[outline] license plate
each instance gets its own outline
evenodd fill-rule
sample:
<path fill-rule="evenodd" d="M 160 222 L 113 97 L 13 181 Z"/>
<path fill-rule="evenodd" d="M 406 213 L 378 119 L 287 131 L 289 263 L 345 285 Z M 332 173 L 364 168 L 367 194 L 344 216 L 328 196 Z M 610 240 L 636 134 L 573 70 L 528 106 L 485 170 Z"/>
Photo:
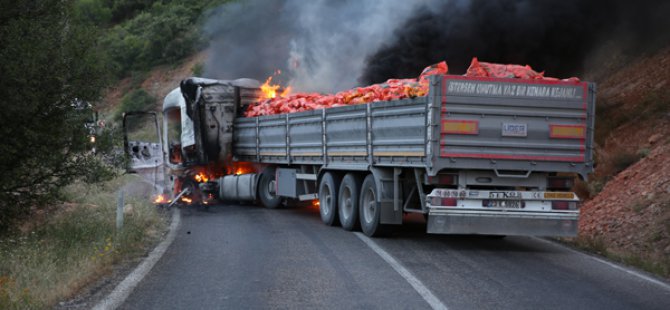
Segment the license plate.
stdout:
<path fill-rule="evenodd" d="M 515 137 L 526 137 L 527 135 L 527 124 L 523 123 L 503 123 L 502 128 L 502 136 Z"/>
<path fill-rule="evenodd" d="M 486 207 L 491 208 L 500 208 L 515 209 L 519 209 L 523 208 L 523 201 L 519 200 L 489 200 L 488 199 Z"/>

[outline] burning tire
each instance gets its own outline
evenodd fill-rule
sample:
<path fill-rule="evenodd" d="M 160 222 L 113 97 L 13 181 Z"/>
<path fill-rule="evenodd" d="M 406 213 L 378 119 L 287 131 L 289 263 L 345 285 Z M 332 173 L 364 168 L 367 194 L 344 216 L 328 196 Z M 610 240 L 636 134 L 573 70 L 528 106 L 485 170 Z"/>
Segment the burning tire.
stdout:
<path fill-rule="evenodd" d="M 343 179 L 339 189 L 338 200 L 338 208 L 339 220 L 343 229 L 350 231 L 354 230 L 358 228 L 359 200 L 359 194 L 361 186 L 360 176 L 348 172 Z"/>
<path fill-rule="evenodd" d="M 339 223 L 338 214 L 338 191 L 341 180 L 339 176 L 330 172 L 326 172 L 323 176 L 320 182 L 318 196 L 319 194 L 319 209 L 321 218 L 324 224 L 331 226 L 337 225 Z"/>
<path fill-rule="evenodd" d="M 272 209 L 279 207 L 281 203 L 281 197 L 276 195 L 276 171 L 274 167 L 267 167 L 263 172 L 260 177 L 258 188 L 258 196 L 261 203 L 264 207 Z"/>

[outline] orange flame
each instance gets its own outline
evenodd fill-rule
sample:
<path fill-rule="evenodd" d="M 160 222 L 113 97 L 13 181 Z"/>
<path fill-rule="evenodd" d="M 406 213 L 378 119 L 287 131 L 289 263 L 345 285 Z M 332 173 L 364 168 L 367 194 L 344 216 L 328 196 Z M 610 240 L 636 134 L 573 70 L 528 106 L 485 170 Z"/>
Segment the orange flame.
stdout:
<path fill-rule="evenodd" d="M 156 204 L 168 203 L 169 202 L 165 197 L 163 194 L 160 194 L 156 196 L 153 202 Z"/>
<path fill-rule="evenodd" d="M 261 85 L 261 90 L 266 98 L 271 99 L 276 97 L 277 95 L 277 91 L 280 87 L 280 85 L 275 85 L 271 84 L 273 76 L 269 76 L 265 83 Z"/>
<path fill-rule="evenodd" d="M 278 96 L 283 98 L 289 96 L 291 92 L 291 87 L 282 88 L 280 84 L 272 84 L 273 77 L 281 74 L 281 70 L 277 70 L 274 75 L 268 77 L 266 81 L 261 85 L 261 89 L 266 99 L 270 99 L 275 98 Z"/>
<path fill-rule="evenodd" d="M 188 204 L 192 203 L 192 199 L 187 197 L 181 197 L 181 201 L 186 203 Z"/>
<path fill-rule="evenodd" d="M 239 175 L 257 172 L 252 163 L 246 162 L 235 162 L 231 168 L 228 173 L 230 173 L 235 175 Z"/>
<path fill-rule="evenodd" d="M 208 177 L 204 172 L 201 172 L 194 176 L 194 178 L 198 183 L 208 182 L 209 178 Z"/>
<path fill-rule="evenodd" d="M 292 88 L 293 87 L 289 86 L 287 87 L 281 92 L 280 97 L 284 98 L 285 97 L 289 96 L 292 90 Z"/>

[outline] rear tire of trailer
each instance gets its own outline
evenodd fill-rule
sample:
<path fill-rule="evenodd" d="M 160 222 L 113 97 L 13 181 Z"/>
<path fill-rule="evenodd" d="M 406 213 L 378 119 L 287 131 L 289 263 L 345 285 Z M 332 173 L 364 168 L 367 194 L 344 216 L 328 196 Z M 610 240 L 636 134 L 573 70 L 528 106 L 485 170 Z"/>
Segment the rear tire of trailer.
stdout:
<path fill-rule="evenodd" d="M 348 173 L 342 180 L 339 190 L 338 197 L 338 210 L 339 220 L 343 229 L 350 231 L 357 229 L 358 225 L 359 194 L 361 186 L 360 176 L 352 173 Z"/>
<path fill-rule="evenodd" d="M 264 207 L 271 209 L 277 208 L 281 204 L 282 198 L 276 195 L 275 187 L 276 177 L 276 171 L 274 167 L 267 167 L 263 172 L 260 177 L 258 185 L 258 196 L 261 203 Z"/>
<path fill-rule="evenodd" d="M 319 189 L 318 193 L 319 197 L 319 209 L 321 218 L 324 224 L 331 226 L 339 224 L 338 211 L 338 192 L 341 179 L 337 174 L 326 172 L 322 177 L 319 185 Z"/>
<path fill-rule="evenodd" d="M 364 234 L 370 237 L 376 237 L 384 235 L 388 232 L 386 225 L 380 225 L 381 207 L 377 202 L 379 197 L 374 177 L 371 173 L 363 181 L 360 194 L 359 213 L 361 228 Z"/>

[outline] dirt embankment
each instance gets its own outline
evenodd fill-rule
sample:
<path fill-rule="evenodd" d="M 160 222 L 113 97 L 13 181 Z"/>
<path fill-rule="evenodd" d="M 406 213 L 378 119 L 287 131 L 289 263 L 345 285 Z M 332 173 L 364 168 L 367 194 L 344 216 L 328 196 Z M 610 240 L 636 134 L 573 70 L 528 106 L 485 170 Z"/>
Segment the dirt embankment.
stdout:
<path fill-rule="evenodd" d="M 670 278 L 670 47 L 650 57 L 641 58 L 608 77 L 599 83 L 596 135 L 597 146 L 596 151 L 596 172 L 589 186 L 594 197 L 583 205 L 578 242 L 608 256 L 666 276 Z"/>
<path fill-rule="evenodd" d="M 193 71 L 198 66 L 203 64 L 207 56 L 207 51 L 202 51 L 187 58 L 181 63 L 174 65 L 164 65 L 153 68 L 152 70 L 143 74 L 138 74 L 134 77 L 129 77 L 122 80 L 118 83 L 107 90 L 101 103 L 98 108 L 103 111 L 110 111 L 117 107 L 125 95 L 134 89 L 139 88 L 143 89 L 156 99 L 156 110 L 159 110 L 163 99 L 170 91 L 179 86 L 181 80 L 195 75 Z"/>

